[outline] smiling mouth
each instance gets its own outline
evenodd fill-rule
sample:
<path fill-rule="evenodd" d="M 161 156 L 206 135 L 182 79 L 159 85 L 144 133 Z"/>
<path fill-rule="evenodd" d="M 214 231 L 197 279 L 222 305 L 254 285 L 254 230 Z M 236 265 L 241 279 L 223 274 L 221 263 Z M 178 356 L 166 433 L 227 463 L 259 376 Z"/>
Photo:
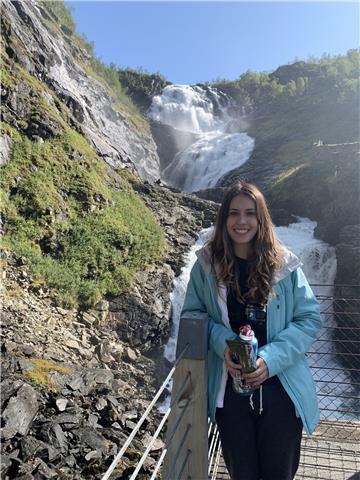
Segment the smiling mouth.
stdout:
<path fill-rule="evenodd" d="M 249 230 L 247 229 L 234 229 L 235 232 L 241 234 L 245 234 L 249 232 Z"/>

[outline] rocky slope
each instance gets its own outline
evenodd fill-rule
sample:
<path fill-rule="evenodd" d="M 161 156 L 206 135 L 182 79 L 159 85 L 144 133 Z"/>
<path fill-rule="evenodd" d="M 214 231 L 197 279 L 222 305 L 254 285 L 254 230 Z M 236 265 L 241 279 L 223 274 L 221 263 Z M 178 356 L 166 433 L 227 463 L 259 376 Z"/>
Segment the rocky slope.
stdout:
<path fill-rule="evenodd" d="M 189 195 L 175 194 L 158 185 L 139 184 L 133 186 L 154 210 L 172 246 L 163 262 L 138 274 L 131 293 L 101 301 L 91 310 L 68 310 L 54 306 L 49 290 L 34 286 L 28 272 L 26 259 L 7 252 L 3 252 L 2 317 L 1 349 L 2 355 L 1 399 L 3 408 L 1 435 L 2 440 L 1 461 L 2 478 L 44 479 L 53 478 L 72 479 L 101 478 L 165 377 L 168 367 L 163 363 L 161 346 L 167 337 L 170 313 L 169 297 L 172 281 L 183 265 L 182 256 L 191 246 L 199 228 L 211 226 L 217 205 L 199 200 Z M 160 414 L 155 410 L 140 431 L 113 478 L 126 479 L 133 469 L 158 425 Z M 158 456 L 163 444 L 159 439 L 142 470 L 145 479 Z"/>

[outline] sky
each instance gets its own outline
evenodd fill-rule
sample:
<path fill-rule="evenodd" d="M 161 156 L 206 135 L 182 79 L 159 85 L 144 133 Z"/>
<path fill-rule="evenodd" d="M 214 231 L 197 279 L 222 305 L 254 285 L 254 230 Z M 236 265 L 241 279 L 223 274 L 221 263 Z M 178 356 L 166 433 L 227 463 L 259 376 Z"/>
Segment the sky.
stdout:
<path fill-rule="evenodd" d="M 234 80 L 248 69 L 260 72 L 274 70 L 279 66 L 298 60 L 306 60 L 311 56 L 319 58 L 324 54 L 345 54 L 347 50 L 359 47 L 359 3 L 344 1 L 259 2 L 181 1 L 142 2 L 138 1 L 88 1 L 78 0 L 64 2 L 72 8 L 78 32 L 85 34 L 87 38 L 95 43 L 95 53 L 106 64 L 113 63 L 122 68 L 141 68 L 151 73 L 160 72 L 171 82 L 181 84 L 192 84 L 224 78 Z"/>

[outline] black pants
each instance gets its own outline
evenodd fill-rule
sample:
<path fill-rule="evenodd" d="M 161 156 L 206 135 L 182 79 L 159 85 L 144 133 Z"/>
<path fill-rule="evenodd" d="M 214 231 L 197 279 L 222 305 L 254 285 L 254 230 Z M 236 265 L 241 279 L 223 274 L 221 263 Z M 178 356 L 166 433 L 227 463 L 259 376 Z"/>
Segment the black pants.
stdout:
<path fill-rule="evenodd" d="M 231 378 L 229 378 L 226 388 L 223 408 L 217 408 L 216 419 L 220 435 L 224 460 L 232 480 L 293 480 L 299 464 L 302 427 L 302 420 L 296 416 L 294 405 L 279 382 L 262 386 L 262 398 L 263 410 L 260 415 L 260 388 L 253 393 L 253 410 L 250 404 L 250 397 L 238 395 L 233 391 Z"/>

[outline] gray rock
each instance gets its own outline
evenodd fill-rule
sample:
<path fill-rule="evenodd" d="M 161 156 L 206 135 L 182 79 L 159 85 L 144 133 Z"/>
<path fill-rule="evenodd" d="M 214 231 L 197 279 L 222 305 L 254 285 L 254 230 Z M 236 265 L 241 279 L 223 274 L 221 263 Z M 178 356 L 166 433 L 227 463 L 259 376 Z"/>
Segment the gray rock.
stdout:
<path fill-rule="evenodd" d="M 101 451 L 97 450 L 93 450 L 86 455 L 85 456 L 85 460 L 89 461 L 96 458 L 101 458 L 102 454 Z"/>
<path fill-rule="evenodd" d="M 53 426 L 53 431 L 56 437 L 57 443 L 58 444 L 61 451 L 63 452 L 67 451 L 67 443 L 64 432 L 63 431 L 59 424 L 57 424 Z"/>
<path fill-rule="evenodd" d="M 138 356 L 134 350 L 129 347 L 125 350 L 126 355 L 125 356 L 126 359 L 132 361 L 132 362 L 136 362 L 138 360 Z"/>
<path fill-rule="evenodd" d="M 16 395 L 11 397 L 8 404 L 3 413 L 3 420 L 5 425 L 1 430 L 1 436 L 4 440 L 11 438 L 16 434 L 25 435 L 28 433 L 30 426 L 38 411 L 38 397 L 36 391 L 29 384 L 24 384 L 18 391 Z"/>
<path fill-rule="evenodd" d="M 125 412 L 122 416 L 121 419 L 122 422 L 126 422 L 128 420 L 136 420 L 138 417 L 138 412 L 135 410 Z"/>
<path fill-rule="evenodd" d="M 68 400 L 64 398 L 58 398 L 56 401 L 56 406 L 59 411 L 62 412 L 66 410 L 66 407 L 68 403 Z"/>
<path fill-rule="evenodd" d="M 11 465 L 11 459 L 9 456 L 1 454 L 0 457 L 0 473 L 3 479 L 4 477 L 5 479 L 5 475 Z"/>
<path fill-rule="evenodd" d="M 109 346 L 107 342 L 105 343 L 106 342 L 99 344 L 95 347 L 95 351 L 99 357 L 100 360 L 105 363 L 110 363 L 115 361 L 115 359 L 113 355 L 111 355 Z"/>
<path fill-rule="evenodd" d="M 78 394 L 87 395 L 98 390 L 103 390 L 103 389 L 111 391 L 112 389 L 112 384 L 114 380 L 114 375 L 111 371 L 102 369 L 89 369 L 82 374 L 76 373 L 69 379 L 67 381 L 66 385 L 70 387 L 74 392 L 78 392 Z"/>
<path fill-rule="evenodd" d="M 39 433 L 40 438 L 47 444 L 52 446 L 53 448 L 58 449 L 63 453 L 68 451 L 68 443 L 65 436 L 64 432 L 59 424 L 53 424 L 48 421 L 41 429 Z"/>
<path fill-rule="evenodd" d="M 75 414 L 67 413 L 63 412 L 65 413 L 60 413 L 60 414 L 53 418 L 54 425 L 58 424 L 61 425 L 64 430 L 72 429 L 76 426 L 80 425 L 82 417 L 80 413 L 79 414 Z"/>
<path fill-rule="evenodd" d="M 15 394 L 18 390 L 18 389 L 25 383 L 20 380 L 15 380 L 8 378 L 1 382 L 0 386 L 1 394 L 0 399 L 1 403 L 1 407 L 3 407 L 9 398 Z"/>
<path fill-rule="evenodd" d="M 9 161 L 10 159 L 10 155 L 13 142 L 11 138 L 8 135 L 4 134 L 0 139 L 0 166 L 6 165 Z"/>
<path fill-rule="evenodd" d="M 24 473 L 26 474 L 17 477 L 18 480 L 34 480 L 34 477 L 29 473 Z"/>
<path fill-rule="evenodd" d="M 44 461 L 39 458 L 36 458 L 34 462 L 34 474 L 37 476 L 34 478 L 39 478 L 39 475 L 41 479 L 46 478 L 44 479 L 58 478 L 58 475 L 59 476 L 57 471 L 48 467 Z"/>
<path fill-rule="evenodd" d="M 60 451 L 57 450 L 51 446 L 36 438 L 31 436 L 27 436 L 22 438 L 20 442 L 20 457 L 23 461 L 28 462 L 32 460 L 36 457 L 43 458 L 41 459 L 46 460 L 52 461 L 60 455 Z"/>
<path fill-rule="evenodd" d="M 95 414 L 90 414 L 88 418 L 88 423 L 90 427 L 97 428 L 99 427 L 98 423 L 99 415 Z"/>
<path fill-rule="evenodd" d="M 98 433 L 91 427 L 85 427 L 77 430 L 76 435 L 79 441 L 80 445 L 84 446 L 85 445 L 89 446 L 92 450 L 96 450 L 102 452 L 106 454 L 108 451 L 111 443 Z"/>
<path fill-rule="evenodd" d="M 107 408 L 108 403 L 106 399 L 105 398 L 101 398 L 96 402 L 95 406 L 96 410 L 101 411 L 99 410 L 103 410 L 106 406 Z"/>

